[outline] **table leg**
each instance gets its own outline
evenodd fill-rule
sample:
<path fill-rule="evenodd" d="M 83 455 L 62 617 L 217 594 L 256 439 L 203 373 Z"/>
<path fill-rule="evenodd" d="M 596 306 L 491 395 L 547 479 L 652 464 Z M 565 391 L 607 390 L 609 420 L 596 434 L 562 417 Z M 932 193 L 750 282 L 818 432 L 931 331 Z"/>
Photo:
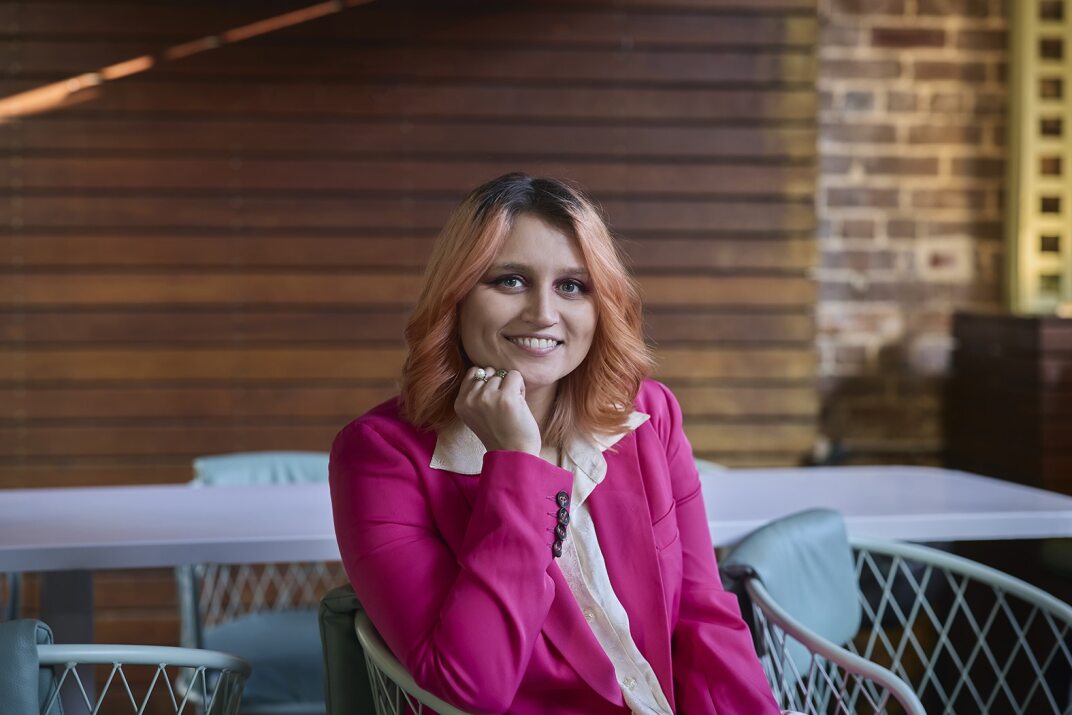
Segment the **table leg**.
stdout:
<path fill-rule="evenodd" d="M 44 572 L 41 576 L 40 603 L 40 618 L 51 627 L 56 643 L 94 643 L 93 622 L 93 571 L 69 571 Z M 78 689 L 65 686 L 61 698 L 65 715 L 79 715 L 88 711 Z M 94 666 L 80 666 L 77 671 L 92 703 L 96 697 Z"/>

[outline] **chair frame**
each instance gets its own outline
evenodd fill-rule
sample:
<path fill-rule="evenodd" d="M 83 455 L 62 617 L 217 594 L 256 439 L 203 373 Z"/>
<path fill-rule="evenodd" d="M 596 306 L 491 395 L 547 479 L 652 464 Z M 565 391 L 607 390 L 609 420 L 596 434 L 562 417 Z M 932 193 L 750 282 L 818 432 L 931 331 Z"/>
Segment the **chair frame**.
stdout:
<path fill-rule="evenodd" d="M 181 642 L 184 647 L 202 648 L 204 630 L 232 621 L 252 613 L 305 609 L 315 610 L 324 591 L 347 580 L 340 561 L 308 561 L 252 564 L 240 563 L 198 563 L 179 566 L 176 570 L 181 626 Z M 205 456 L 194 460 L 195 477 L 188 483 L 192 488 L 205 490 L 206 498 L 211 498 L 211 489 L 226 485 L 305 483 L 311 480 L 306 476 L 274 477 L 263 482 L 249 476 L 252 472 L 274 473 L 281 468 L 286 473 L 288 461 L 298 460 L 295 474 L 308 474 L 308 461 L 323 459 L 324 473 L 316 482 L 327 481 L 327 454 L 318 452 L 293 452 L 261 451 Z M 246 459 L 257 460 L 254 466 L 241 464 Z"/>
<path fill-rule="evenodd" d="M 959 697 L 971 697 L 982 712 L 998 705 L 1016 713 L 1040 713 L 1039 706 L 1048 705 L 1053 713 L 1072 713 L 1072 702 L 1061 709 L 1043 674 L 1057 660 L 1072 668 L 1072 606 L 1019 579 L 965 558 L 917 544 L 858 537 L 850 539 L 854 553 L 857 578 L 874 575 L 882 589 L 874 605 L 860 592 L 865 618 L 874 626 L 861 646 L 855 641 L 843 646 L 830 642 L 806 628 L 775 602 L 757 578 L 745 576 L 744 587 L 752 602 L 758 636 L 768 652 L 763 662 L 775 691 L 783 700 L 806 692 L 820 680 L 826 680 L 815 702 L 802 701 L 786 703 L 809 712 L 828 712 L 831 697 L 848 701 L 843 712 L 857 712 L 862 699 L 880 713 L 894 700 L 910 715 L 924 715 L 920 694 L 927 691 L 942 703 L 942 712 L 953 712 Z M 985 639 L 1000 615 L 1017 634 L 1016 644 L 1003 663 L 998 661 Z M 1027 693 L 1018 699 L 1004 680 L 1018 655 L 1035 670 L 1035 681 Z M 958 618 L 973 629 L 978 641 L 963 660 L 949 638 L 949 631 Z M 932 581 L 950 589 L 954 601 L 947 618 L 942 621 L 926 598 Z M 932 671 L 938 657 L 952 657 L 961 671 L 958 682 L 947 692 Z M 802 644 L 813 656 L 809 673 L 796 673 L 786 651 L 786 636 Z M 964 595 L 971 584 L 988 589 L 994 594 L 994 604 L 979 619 Z M 927 653 L 915 637 L 913 627 L 927 618 L 939 636 L 933 652 Z M 969 675 L 976 662 L 988 664 L 996 673 L 989 690 L 971 682 Z M 1036 654 L 1026 636 L 1032 626 L 1054 636 L 1048 652 Z M 892 591 L 895 583 L 910 586 L 914 600 L 905 609 Z M 919 658 L 923 673 L 913 678 L 902 662 L 906 655 Z M 891 639 L 881 625 L 884 618 L 896 619 L 903 633 Z M 876 655 L 891 661 L 890 669 L 871 661 Z M 1029 609 L 1026 617 L 1019 619 L 1013 606 Z M 909 568 L 910 563 L 923 567 L 918 579 Z M 884 569 L 876 564 L 875 557 L 891 560 Z"/>
<path fill-rule="evenodd" d="M 347 580 L 340 561 L 305 561 L 300 562 L 244 563 L 198 563 L 178 566 L 175 570 L 179 601 L 181 646 L 204 649 L 206 631 L 253 614 L 292 611 L 307 611 L 314 616 L 323 592 Z M 212 498 L 212 489 L 222 486 L 326 482 L 328 454 L 319 452 L 259 451 L 204 456 L 194 460 L 194 477 L 189 483 L 191 488 L 204 490 L 205 498 Z M 310 715 L 324 712 L 324 702 L 317 701 L 248 703 L 241 711 L 246 714 L 267 713 L 274 715 Z M 311 469 L 320 470 L 319 460 L 323 462 L 323 474 L 314 479 L 309 476 Z M 208 640 L 213 647 L 227 647 Z M 255 654 L 246 654 L 257 663 Z M 243 460 L 254 460 L 243 465 Z"/>
<path fill-rule="evenodd" d="M 860 711 L 856 701 L 863 696 L 871 706 L 870 712 L 885 713 L 891 701 L 897 702 L 908 715 L 926 715 L 924 708 L 910 686 L 889 670 L 817 635 L 787 613 L 770 595 L 757 578 L 746 578 L 745 588 L 754 610 L 753 621 L 756 625 L 757 637 L 761 639 L 762 665 L 776 698 L 782 706 L 799 708 L 808 715 L 829 712 L 832 700 L 835 713 L 856 713 Z M 788 652 L 786 636 L 804 646 L 811 655 L 807 672 L 800 672 Z M 850 702 L 852 706 L 842 707 L 843 700 Z"/>
<path fill-rule="evenodd" d="M 376 715 L 404 715 L 410 713 L 417 715 L 469 715 L 421 688 L 387 647 L 364 611 L 359 609 L 354 615 L 354 630 L 364 653 L 371 686 Z"/>
<path fill-rule="evenodd" d="M 106 696 L 112 686 L 122 687 L 133 712 L 141 714 L 158 688 L 166 688 L 176 715 L 205 711 L 218 715 L 236 715 L 239 711 L 243 687 L 251 671 L 251 664 L 236 656 L 209 650 L 161 646 L 92 644 L 64 645 L 37 645 L 40 665 L 57 669 L 55 685 L 41 712 L 50 713 L 57 704 L 64 686 L 76 689 L 88 712 L 94 715 L 100 712 Z M 103 686 L 92 703 L 79 670 L 80 666 L 111 665 L 111 670 Z M 139 703 L 123 669 L 127 666 L 143 666 L 155 669 L 151 681 Z"/>
<path fill-rule="evenodd" d="M 16 620 L 21 616 L 21 574 L 17 572 L 0 573 L 0 622 Z"/>

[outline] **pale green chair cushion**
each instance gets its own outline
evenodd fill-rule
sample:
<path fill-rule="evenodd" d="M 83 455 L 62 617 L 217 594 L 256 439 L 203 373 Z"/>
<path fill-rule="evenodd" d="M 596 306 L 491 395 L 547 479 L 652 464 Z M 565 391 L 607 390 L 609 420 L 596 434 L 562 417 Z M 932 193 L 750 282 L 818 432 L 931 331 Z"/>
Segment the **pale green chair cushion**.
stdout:
<path fill-rule="evenodd" d="M 740 569 L 753 572 L 776 603 L 807 628 L 834 643 L 843 644 L 851 640 L 860 628 L 862 613 L 852 550 L 841 514 L 827 509 L 812 509 L 781 518 L 759 528 L 743 538 L 722 561 L 723 572 L 732 575 Z M 791 653 L 802 667 L 808 656 L 805 650 L 794 643 L 800 651 Z"/>
<path fill-rule="evenodd" d="M 204 647 L 240 656 L 254 664 L 253 672 L 246 684 L 243 697 L 243 711 L 290 713 L 324 713 L 324 671 L 316 611 L 310 609 L 252 613 L 204 631 Z M 268 709 L 267 704 L 279 705 Z"/>
<path fill-rule="evenodd" d="M 328 478 L 328 468 L 329 454 L 321 452 L 305 452 L 277 451 L 224 454 L 196 458 L 193 462 L 194 484 L 208 486 L 240 486 L 263 485 L 300 484 L 326 482 Z"/>
<path fill-rule="evenodd" d="M 52 632 L 44 622 L 31 619 L 21 619 L 0 623 L 0 713 L 39 713 L 54 690 L 56 685 L 51 667 L 41 667 L 37 649 L 38 645 L 51 644 L 53 640 Z M 58 700 L 50 710 L 49 715 L 62 715 L 62 710 Z"/>

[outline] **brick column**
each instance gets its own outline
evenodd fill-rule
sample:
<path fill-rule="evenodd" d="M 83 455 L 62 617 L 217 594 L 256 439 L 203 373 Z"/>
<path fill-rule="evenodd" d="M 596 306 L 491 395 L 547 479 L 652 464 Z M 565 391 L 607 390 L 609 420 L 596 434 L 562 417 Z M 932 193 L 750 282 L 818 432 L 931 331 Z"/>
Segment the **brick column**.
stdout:
<path fill-rule="evenodd" d="M 817 205 L 820 228 L 821 263 L 817 273 L 822 291 L 817 309 L 825 433 L 843 440 L 857 462 L 936 462 L 940 459 L 942 392 L 951 347 L 950 316 L 956 307 L 999 307 L 1002 301 L 1002 194 L 1004 159 L 1007 24 L 1002 0 L 819 0 L 821 29 L 819 83 L 821 95 L 820 176 Z"/>

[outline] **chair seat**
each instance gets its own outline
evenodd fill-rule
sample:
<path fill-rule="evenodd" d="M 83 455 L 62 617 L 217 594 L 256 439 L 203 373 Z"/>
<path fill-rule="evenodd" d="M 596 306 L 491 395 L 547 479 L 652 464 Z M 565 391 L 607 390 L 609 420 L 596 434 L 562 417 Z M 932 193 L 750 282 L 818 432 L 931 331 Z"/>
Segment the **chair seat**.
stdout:
<path fill-rule="evenodd" d="M 324 672 L 317 614 L 314 609 L 251 613 L 234 620 L 204 630 L 204 647 L 244 657 L 254 666 L 243 695 L 243 712 L 274 713 L 293 715 L 300 713 L 325 713 L 324 696 Z"/>

